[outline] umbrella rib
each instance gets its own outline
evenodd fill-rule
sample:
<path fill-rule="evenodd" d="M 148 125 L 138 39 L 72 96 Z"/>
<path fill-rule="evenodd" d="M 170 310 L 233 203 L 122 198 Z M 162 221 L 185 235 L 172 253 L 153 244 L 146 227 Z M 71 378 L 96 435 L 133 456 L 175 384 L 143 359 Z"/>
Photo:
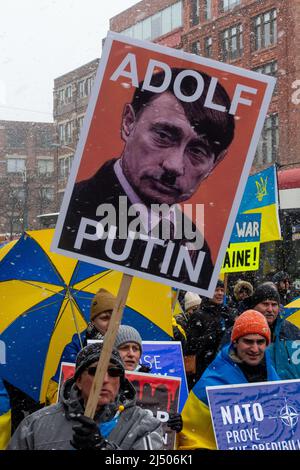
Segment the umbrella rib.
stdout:
<path fill-rule="evenodd" d="M 60 292 L 57 292 L 49 288 L 44 286 L 40 286 L 33 283 L 29 281 L 25 280 L 20 280 L 16 279 L 19 281 L 32 286 L 33 287 L 40 288 L 38 289 L 44 290 L 50 292 L 54 294 L 63 295 L 65 295 Z M 62 291 L 66 290 L 65 289 L 62 285 Z"/>
<path fill-rule="evenodd" d="M 67 300 L 63 308 L 63 309 L 60 310 L 60 313 L 55 323 L 55 325 L 53 329 L 53 334 L 60 321 L 67 307 L 68 302 Z"/>
<path fill-rule="evenodd" d="M 83 291 L 83 289 L 85 289 L 89 287 L 91 285 L 99 280 L 99 279 L 104 278 L 104 277 L 112 272 L 112 270 L 109 270 L 105 272 L 100 274 L 99 277 L 96 278 L 92 281 L 91 281 L 85 285 L 80 289 L 75 289 L 79 292 Z"/>
<path fill-rule="evenodd" d="M 57 301 L 54 301 L 36 308 L 34 307 L 28 309 L 20 315 L 23 315 L 29 312 L 29 311 L 31 312 L 35 311 L 42 310 L 57 303 Z M 40 303 L 41 302 L 37 303 L 40 304 Z"/>

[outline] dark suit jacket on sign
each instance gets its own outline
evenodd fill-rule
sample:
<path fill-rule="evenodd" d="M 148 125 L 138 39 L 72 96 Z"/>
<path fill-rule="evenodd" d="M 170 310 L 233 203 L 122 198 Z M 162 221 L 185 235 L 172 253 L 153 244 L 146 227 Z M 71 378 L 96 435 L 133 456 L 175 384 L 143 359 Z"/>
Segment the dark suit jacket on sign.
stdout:
<path fill-rule="evenodd" d="M 181 270 L 179 277 L 173 276 L 173 270 L 180 247 L 190 240 L 173 240 L 175 247 L 172 255 L 172 259 L 167 274 L 161 274 L 159 268 L 163 260 L 166 249 L 167 241 L 165 242 L 165 246 L 155 246 L 147 269 L 141 267 L 141 264 L 147 242 L 142 240 L 134 240 L 132 249 L 128 258 L 126 261 L 119 261 L 108 258 L 105 252 L 105 246 L 106 240 L 101 240 L 93 241 L 85 239 L 82 244 L 81 249 L 75 249 L 74 245 L 82 216 L 99 222 L 103 217 L 96 216 L 96 210 L 100 204 L 109 203 L 115 207 L 116 211 L 116 218 L 117 224 L 119 219 L 119 197 L 126 195 L 116 176 L 113 168 L 116 160 L 111 160 L 107 162 L 89 179 L 75 184 L 68 209 L 58 247 L 62 249 L 112 263 L 122 265 L 126 264 L 126 267 L 142 272 L 165 277 L 172 280 L 185 283 L 206 289 L 209 284 L 213 270 L 213 266 L 209 248 L 205 240 L 201 251 L 205 252 L 204 260 L 198 281 L 194 282 L 189 280 L 185 269 Z M 113 253 L 122 253 L 126 242 L 126 240 L 116 239 L 113 243 Z M 198 252 L 195 250 L 190 252 L 192 260 L 196 261 Z M 128 217 L 128 223 L 136 217 Z M 95 231 L 94 227 L 90 227 L 92 235 Z M 130 207 L 130 202 L 128 199 L 128 207 Z"/>

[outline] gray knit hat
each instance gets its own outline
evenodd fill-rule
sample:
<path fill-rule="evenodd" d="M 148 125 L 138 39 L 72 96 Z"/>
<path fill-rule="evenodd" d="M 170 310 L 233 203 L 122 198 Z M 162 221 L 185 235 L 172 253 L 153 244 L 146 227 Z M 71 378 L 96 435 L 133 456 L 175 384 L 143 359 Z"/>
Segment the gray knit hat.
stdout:
<path fill-rule="evenodd" d="M 114 347 L 117 349 L 124 344 L 129 342 L 133 342 L 137 344 L 140 348 L 140 349 L 142 353 L 142 339 L 138 331 L 134 328 L 128 325 L 120 325 L 116 338 Z"/>
<path fill-rule="evenodd" d="M 76 358 L 76 365 L 74 377 L 75 380 L 81 375 L 83 371 L 87 369 L 92 363 L 99 361 L 100 355 L 103 347 L 103 343 L 93 343 L 86 346 L 79 352 Z M 124 365 L 120 356 L 117 350 L 113 348 L 110 361 L 114 364 L 123 369 L 124 373 L 125 373 Z"/>

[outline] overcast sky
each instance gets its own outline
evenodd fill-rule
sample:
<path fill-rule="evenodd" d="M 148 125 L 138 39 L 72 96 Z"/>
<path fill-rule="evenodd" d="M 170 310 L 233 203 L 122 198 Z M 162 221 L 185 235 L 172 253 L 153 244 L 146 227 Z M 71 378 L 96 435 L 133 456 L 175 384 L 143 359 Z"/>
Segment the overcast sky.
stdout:
<path fill-rule="evenodd" d="M 109 28 L 109 18 L 137 3 L 137 0 L 1 0 L 0 16 L 0 120 L 52 121 L 52 105 L 53 79 L 101 56 L 101 41 L 106 35 Z"/>

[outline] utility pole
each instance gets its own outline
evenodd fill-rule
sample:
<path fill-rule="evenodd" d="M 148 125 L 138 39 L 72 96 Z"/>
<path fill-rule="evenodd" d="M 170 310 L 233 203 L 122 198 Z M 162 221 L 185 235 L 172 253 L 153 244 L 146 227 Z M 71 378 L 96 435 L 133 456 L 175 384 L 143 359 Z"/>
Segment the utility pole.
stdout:
<path fill-rule="evenodd" d="M 23 220 L 23 233 L 28 227 L 28 186 L 27 171 L 26 166 L 23 171 L 22 169 L 22 174 L 24 190 L 24 201 Z"/>

